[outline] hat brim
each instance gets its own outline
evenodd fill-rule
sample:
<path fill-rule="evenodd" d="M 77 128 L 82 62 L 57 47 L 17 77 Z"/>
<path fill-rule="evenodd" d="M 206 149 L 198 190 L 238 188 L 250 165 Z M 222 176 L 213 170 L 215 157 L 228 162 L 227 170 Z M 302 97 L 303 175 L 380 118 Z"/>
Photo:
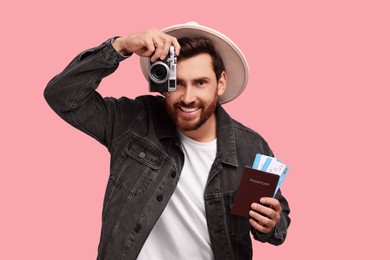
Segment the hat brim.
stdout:
<path fill-rule="evenodd" d="M 213 44 L 223 60 L 227 76 L 227 86 L 225 92 L 218 99 L 221 104 L 229 102 L 238 97 L 244 90 L 247 84 L 249 76 L 249 67 L 245 57 L 241 50 L 237 47 L 235 43 L 223 34 L 213 29 L 192 22 L 190 23 L 174 25 L 161 30 L 163 32 L 177 38 L 188 37 L 203 37 L 213 42 Z M 140 61 L 142 72 L 147 80 L 149 76 L 149 58 L 141 57 Z"/>

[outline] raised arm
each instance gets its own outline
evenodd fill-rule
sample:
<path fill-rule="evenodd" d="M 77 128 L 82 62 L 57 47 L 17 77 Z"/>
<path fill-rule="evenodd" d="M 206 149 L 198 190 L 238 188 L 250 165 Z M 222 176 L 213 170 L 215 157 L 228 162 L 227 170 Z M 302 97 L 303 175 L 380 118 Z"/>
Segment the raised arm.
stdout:
<path fill-rule="evenodd" d="M 70 124 L 93 137 L 106 146 L 110 146 L 111 141 L 118 135 L 121 129 L 116 129 L 115 124 L 117 120 L 124 120 L 130 122 L 136 118 L 143 106 L 139 102 L 123 98 L 118 100 L 113 98 L 104 98 L 96 91 L 102 79 L 115 71 L 121 61 L 134 53 L 140 56 L 146 57 L 151 56 L 152 61 L 158 58 L 165 58 L 168 52 L 170 45 L 174 45 L 178 55 L 180 48 L 177 42 L 176 38 L 167 35 L 156 29 L 152 29 L 143 32 L 131 34 L 122 37 L 118 37 L 110 39 L 99 46 L 85 51 L 80 54 L 59 74 L 52 79 L 48 84 L 44 92 L 45 99 L 53 110 L 62 118 Z"/>

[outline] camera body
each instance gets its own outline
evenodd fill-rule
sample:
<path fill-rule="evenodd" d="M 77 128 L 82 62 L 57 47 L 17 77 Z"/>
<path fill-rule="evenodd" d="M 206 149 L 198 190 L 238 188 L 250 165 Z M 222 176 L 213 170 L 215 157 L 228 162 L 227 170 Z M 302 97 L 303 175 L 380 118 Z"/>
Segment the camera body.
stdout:
<path fill-rule="evenodd" d="M 164 60 L 159 59 L 154 62 L 150 62 L 150 58 L 149 60 L 150 64 L 149 69 L 149 92 L 169 92 L 176 91 L 176 68 L 177 58 L 174 50 L 174 46 L 170 46 L 169 52 L 167 56 Z"/>

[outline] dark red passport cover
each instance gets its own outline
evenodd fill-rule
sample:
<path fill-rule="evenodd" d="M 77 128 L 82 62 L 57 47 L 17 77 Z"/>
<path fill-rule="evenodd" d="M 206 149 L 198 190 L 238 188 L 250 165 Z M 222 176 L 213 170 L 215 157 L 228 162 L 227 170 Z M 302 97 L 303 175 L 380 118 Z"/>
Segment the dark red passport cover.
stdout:
<path fill-rule="evenodd" d="M 241 178 L 240 184 L 237 190 L 236 195 L 231 212 L 233 214 L 245 217 L 249 217 L 249 213 L 251 204 L 255 202 L 259 203 L 260 198 L 265 197 L 273 197 L 279 179 L 278 175 L 257 170 L 247 167 L 245 167 L 243 174 Z"/>

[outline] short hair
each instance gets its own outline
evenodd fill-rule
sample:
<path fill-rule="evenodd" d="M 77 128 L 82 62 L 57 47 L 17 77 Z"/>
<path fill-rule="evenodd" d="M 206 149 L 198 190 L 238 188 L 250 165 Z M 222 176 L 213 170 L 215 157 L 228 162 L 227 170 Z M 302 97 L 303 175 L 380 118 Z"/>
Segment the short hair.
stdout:
<path fill-rule="evenodd" d="M 217 81 L 219 80 L 223 71 L 225 71 L 225 67 L 223 61 L 221 57 L 215 48 L 214 44 L 209 40 L 203 37 L 196 37 L 192 38 L 188 37 L 183 37 L 178 39 L 181 48 L 180 53 L 177 59 L 180 60 L 193 57 L 199 54 L 205 53 L 211 56 L 213 68 L 216 76 Z"/>

